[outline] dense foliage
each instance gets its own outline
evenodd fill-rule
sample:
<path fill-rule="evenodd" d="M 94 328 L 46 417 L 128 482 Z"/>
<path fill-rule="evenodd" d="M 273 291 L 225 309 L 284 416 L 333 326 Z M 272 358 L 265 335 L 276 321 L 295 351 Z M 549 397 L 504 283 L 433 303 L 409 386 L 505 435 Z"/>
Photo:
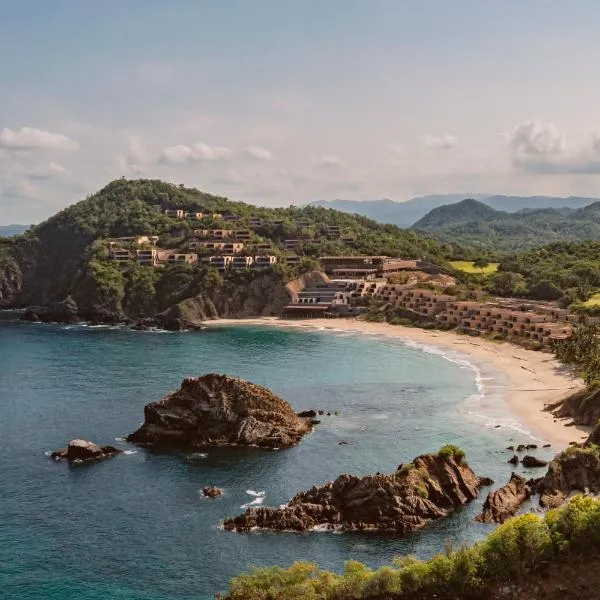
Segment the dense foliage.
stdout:
<path fill-rule="evenodd" d="M 558 359 L 568 364 L 573 364 L 580 368 L 585 381 L 588 386 L 595 386 L 600 384 L 600 324 L 594 324 L 588 326 L 582 325 L 575 328 L 572 335 L 567 339 L 556 343 L 555 348 L 555 352 Z"/>
<path fill-rule="evenodd" d="M 600 201 L 579 209 L 543 209 L 511 213 L 495 210 L 483 203 L 475 200 L 465 200 L 459 203 L 434 209 L 412 226 L 416 230 L 432 233 L 442 241 L 471 246 L 481 251 L 499 252 L 524 250 L 553 242 L 591 240 L 600 240 Z"/>
<path fill-rule="evenodd" d="M 576 496 L 560 509 L 549 511 L 544 518 L 531 514 L 515 517 L 499 527 L 481 543 L 441 554 L 426 562 L 408 557 L 397 559 L 393 565 L 373 570 L 356 561 L 348 561 L 342 575 L 320 570 L 314 563 L 299 562 L 286 569 L 279 567 L 257 568 L 236 578 L 231 583 L 227 600 L 350 600 L 452 598 L 484 597 L 487 590 L 547 566 L 552 560 L 571 553 L 596 553 L 600 548 L 600 501 L 589 497 Z"/>

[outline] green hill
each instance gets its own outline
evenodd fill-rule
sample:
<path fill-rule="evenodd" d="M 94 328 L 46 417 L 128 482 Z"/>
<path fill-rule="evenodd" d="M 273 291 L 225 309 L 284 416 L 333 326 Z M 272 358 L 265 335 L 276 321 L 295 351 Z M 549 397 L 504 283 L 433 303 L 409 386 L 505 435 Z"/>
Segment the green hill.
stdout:
<path fill-rule="evenodd" d="M 440 261 L 457 251 L 452 245 L 442 244 L 430 236 L 377 223 L 366 218 L 319 207 L 261 208 L 157 180 L 120 180 L 112 182 L 95 194 L 69 207 L 17 238 L 0 241 L 0 307 L 22 307 L 60 303 L 69 298 L 73 300 L 79 313 L 91 319 L 118 319 L 129 316 L 151 316 L 189 298 L 201 295 L 210 287 L 210 294 L 202 300 L 218 304 L 209 309 L 220 314 L 234 287 L 247 286 L 251 274 L 228 274 L 224 277 L 203 265 L 176 265 L 157 270 L 133 265 L 125 270 L 108 259 L 107 238 L 148 234 L 160 236 L 160 247 L 184 251 L 194 228 L 250 229 L 251 218 L 261 222 L 252 226 L 253 243 L 270 244 L 272 253 L 280 257 L 285 254 L 286 240 L 299 240 L 294 252 L 303 258 L 300 269 L 309 269 L 317 256 L 336 254 L 381 254 Z M 199 223 L 191 220 L 167 217 L 164 211 L 169 209 L 179 209 L 190 212 L 220 213 L 224 218 L 208 218 Z M 298 273 L 300 268 L 282 266 L 272 269 L 271 275 L 280 282 Z M 227 304 L 229 313 L 235 313 L 235 307 Z"/>
<path fill-rule="evenodd" d="M 412 229 L 427 232 L 448 243 L 463 244 L 467 243 L 483 251 L 499 252 L 523 250 L 554 242 L 592 240 L 600 240 L 600 201 L 576 210 L 560 210 L 549 208 L 509 213 L 495 210 L 477 201 L 464 201 L 456 204 L 435 209 L 416 223 Z"/>

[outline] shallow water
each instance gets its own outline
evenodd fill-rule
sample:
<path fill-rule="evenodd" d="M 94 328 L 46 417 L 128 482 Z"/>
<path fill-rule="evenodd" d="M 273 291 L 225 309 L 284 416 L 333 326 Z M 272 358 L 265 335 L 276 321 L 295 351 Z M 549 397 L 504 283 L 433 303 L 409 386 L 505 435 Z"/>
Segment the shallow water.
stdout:
<path fill-rule="evenodd" d="M 529 439 L 506 414 L 501 396 L 503 383 L 498 374 L 471 365 L 462 357 L 379 337 L 330 332 L 234 327 L 190 333 L 148 333 L 119 328 L 23 324 L 9 314 L 0 312 L 0 434 L 3 450 L 0 460 L 0 598 L 52 600 L 156 600 L 207 599 L 227 585 L 228 580 L 250 565 L 289 564 L 296 559 L 308 559 L 335 570 L 351 557 L 376 567 L 401 554 L 432 555 L 448 541 L 457 544 L 479 538 L 490 529 L 472 521 L 483 499 L 430 528 L 402 540 L 383 535 L 314 533 L 306 534 L 268 533 L 236 534 L 219 528 L 223 518 L 237 514 L 251 502 L 277 507 L 299 491 L 327 481 L 344 472 L 360 474 L 391 471 L 420 453 L 434 451 L 449 441 L 465 448 L 472 468 L 503 483 L 509 475 L 505 445 Z M 178 387 L 183 377 L 217 371 L 240 376 L 269 387 L 299 410 L 313 408 L 340 412 L 327 418 L 298 447 L 280 452 L 249 449 L 211 449 L 189 455 L 162 455 L 131 446 L 121 440 L 142 422 L 144 404 Z M 45 454 L 75 437 L 117 445 L 129 452 L 97 464 L 75 467 L 52 462 Z M 226 495 L 216 500 L 203 499 L 198 492 L 205 484 L 223 487 Z"/>

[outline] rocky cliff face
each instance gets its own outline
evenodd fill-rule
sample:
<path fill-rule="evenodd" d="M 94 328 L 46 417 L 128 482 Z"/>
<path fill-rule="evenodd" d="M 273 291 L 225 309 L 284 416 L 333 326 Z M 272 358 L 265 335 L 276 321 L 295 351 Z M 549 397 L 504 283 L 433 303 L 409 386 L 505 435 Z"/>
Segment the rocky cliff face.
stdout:
<path fill-rule="evenodd" d="M 312 427 L 311 420 L 298 417 L 288 403 L 263 387 L 240 379 L 218 374 L 208 374 L 201 377 L 184 379 L 180 389 L 159 401 L 147 404 L 144 411 L 145 417 L 143 425 L 128 437 L 128 441 L 163 449 L 177 448 L 189 449 L 213 445 L 238 445 L 271 448 L 282 448 L 295 445 Z"/>
<path fill-rule="evenodd" d="M 360 478 L 352 475 L 341 475 L 334 481 L 298 494 L 283 508 L 250 508 L 242 515 L 225 521 L 224 526 L 228 530 L 249 531 L 255 528 L 275 530 L 305 531 L 317 528 L 344 530 L 375 530 L 392 532 L 402 535 L 421 528 L 433 521 L 444 517 L 457 507 L 467 504 L 477 496 L 481 486 L 489 482 L 478 477 L 462 459 L 454 456 L 424 455 L 417 457 L 410 465 L 401 465 L 396 472 L 388 475 L 378 474 Z"/>
<path fill-rule="evenodd" d="M 560 418 L 571 417 L 576 425 L 593 426 L 600 420 L 600 388 L 596 389 L 583 389 L 548 407 L 555 417 Z"/>

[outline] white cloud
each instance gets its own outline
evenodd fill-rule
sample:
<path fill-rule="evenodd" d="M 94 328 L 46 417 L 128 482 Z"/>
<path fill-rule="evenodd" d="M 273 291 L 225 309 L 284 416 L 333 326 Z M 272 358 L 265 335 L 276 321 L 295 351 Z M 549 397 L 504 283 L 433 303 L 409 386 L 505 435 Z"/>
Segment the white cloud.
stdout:
<path fill-rule="evenodd" d="M 273 154 L 267 149 L 255 146 L 250 146 L 245 149 L 245 154 L 250 158 L 257 161 L 270 161 L 274 160 Z"/>
<path fill-rule="evenodd" d="M 193 162 L 202 162 L 227 161 L 231 156 L 231 152 L 228 148 L 222 147 L 210 146 L 204 143 L 198 143 L 193 146 L 181 145 L 171 146 L 164 149 L 159 160 L 166 164 L 183 164 Z"/>
<path fill-rule="evenodd" d="M 344 164 L 342 160 L 338 156 L 334 155 L 324 155 L 316 162 L 316 166 L 324 168 L 341 168 Z"/>
<path fill-rule="evenodd" d="M 450 134 L 438 135 L 434 135 L 428 134 L 423 137 L 423 144 L 426 148 L 433 149 L 441 149 L 445 150 L 454 148 L 458 143 L 458 138 Z"/>
<path fill-rule="evenodd" d="M 79 144 L 75 141 L 62 134 L 47 131 L 29 127 L 22 127 L 18 130 L 12 130 L 8 128 L 3 128 L 0 132 L 0 147 L 11 150 L 35 150 L 44 149 L 75 150 L 79 150 Z"/>
<path fill-rule="evenodd" d="M 137 135 L 129 135 L 127 139 L 127 148 L 125 152 L 115 156 L 116 163 L 119 169 L 125 173 L 130 172 L 137 174 L 141 174 L 145 171 L 144 164 L 151 160 L 150 154 L 140 139 Z"/>
<path fill-rule="evenodd" d="M 48 165 L 48 169 L 52 172 L 59 173 L 65 172 L 67 169 L 62 165 L 58 163 L 54 162 L 50 162 Z"/>
<path fill-rule="evenodd" d="M 592 134 L 588 143 L 578 148 L 571 149 L 567 146 L 565 133 L 553 124 L 541 122 L 536 120 L 524 123 L 514 128 L 507 136 L 510 155 L 513 165 L 521 170 L 541 174 L 600 174 L 600 135 Z"/>

